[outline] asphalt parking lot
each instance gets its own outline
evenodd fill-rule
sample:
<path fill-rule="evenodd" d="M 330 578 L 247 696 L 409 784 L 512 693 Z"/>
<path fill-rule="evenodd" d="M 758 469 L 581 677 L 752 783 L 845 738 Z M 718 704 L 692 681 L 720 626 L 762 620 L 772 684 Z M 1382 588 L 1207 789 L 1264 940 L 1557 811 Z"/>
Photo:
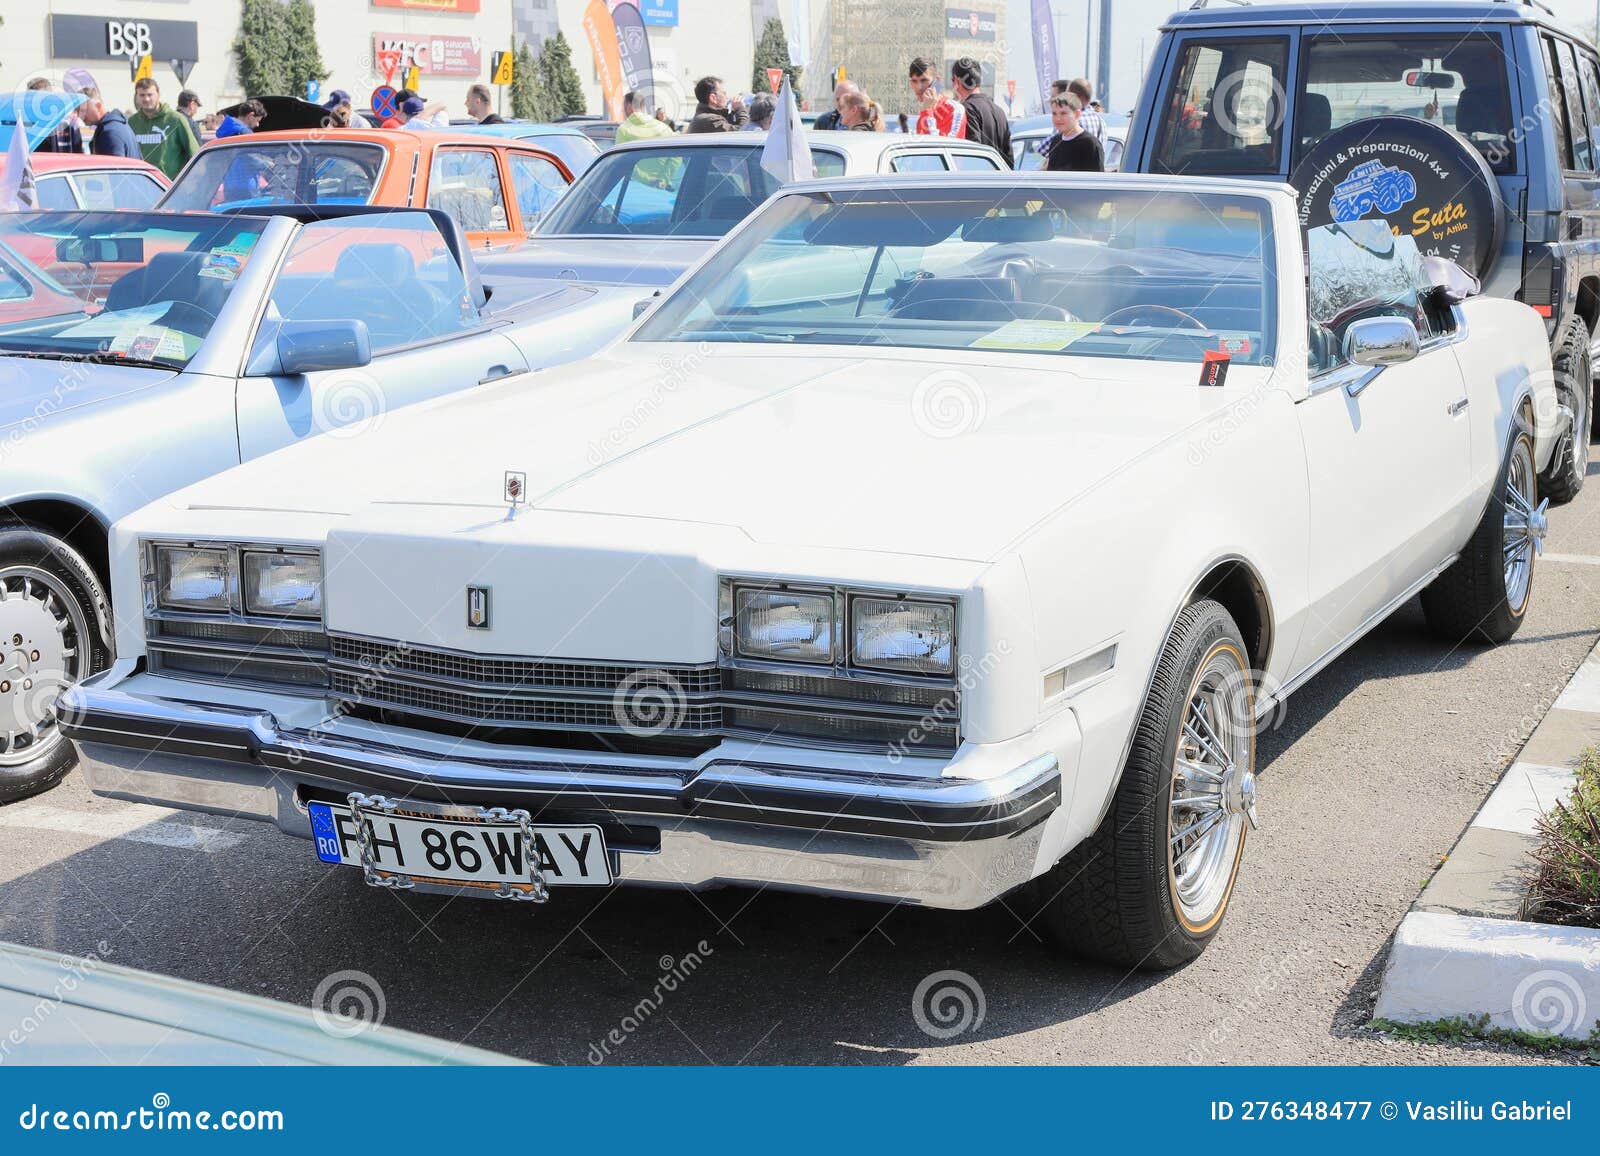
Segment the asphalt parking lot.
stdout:
<path fill-rule="evenodd" d="M 1064 959 L 1002 906 L 966 915 L 756 892 L 675 893 L 621 890 L 590 897 L 562 891 L 543 909 L 369 890 L 354 870 L 324 868 L 309 845 L 262 826 L 94 799 L 76 776 L 48 795 L 0 810 L 0 939 L 66 952 L 99 952 L 115 962 L 307 1005 L 334 974 L 361 971 L 378 985 L 385 1023 L 535 1060 L 559 1063 L 1343 1063 L 1537 1062 L 1527 1053 L 1389 1042 L 1363 1030 L 1392 933 L 1423 883 L 1600 633 L 1600 485 L 1594 480 L 1575 504 L 1556 511 L 1529 621 L 1507 647 L 1450 649 L 1429 636 L 1412 604 L 1301 691 L 1261 747 L 1262 829 L 1253 836 L 1228 924 L 1201 960 L 1173 974 L 1126 974 Z M 967 973 L 982 990 L 982 1021 L 947 1039 L 927 1034 L 913 1016 L 913 993 L 924 978 L 947 969 Z"/>

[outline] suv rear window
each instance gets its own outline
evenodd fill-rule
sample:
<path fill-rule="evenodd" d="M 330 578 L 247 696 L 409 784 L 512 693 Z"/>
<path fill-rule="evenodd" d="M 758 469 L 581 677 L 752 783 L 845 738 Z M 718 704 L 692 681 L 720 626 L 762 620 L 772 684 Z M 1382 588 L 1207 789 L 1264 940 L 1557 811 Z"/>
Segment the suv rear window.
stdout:
<path fill-rule="evenodd" d="M 1157 171 L 1171 173 L 1276 173 L 1280 169 L 1284 82 L 1288 53 L 1287 38 L 1188 40 L 1167 95 L 1155 166 Z"/>
<path fill-rule="evenodd" d="M 1516 165 L 1511 135 L 1513 123 L 1501 38 L 1485 33 L 1450 34 L 1430 33 L 1376 36 L 1322 35 L 1308 39 L 1295 121 L 1295 164 L 1326 134 L 1348 123 L 1380 115 L 1410 115 L 1458 131 L 1476 145 L 1496 172 L 1512 172 Z"/>

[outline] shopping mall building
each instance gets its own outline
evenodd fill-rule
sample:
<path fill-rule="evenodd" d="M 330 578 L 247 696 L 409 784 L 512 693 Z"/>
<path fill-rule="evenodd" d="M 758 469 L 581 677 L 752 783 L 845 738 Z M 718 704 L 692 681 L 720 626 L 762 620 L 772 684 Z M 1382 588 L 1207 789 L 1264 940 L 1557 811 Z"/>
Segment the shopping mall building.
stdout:
<path fill-rule="evenodd" d="M 892 114 L 909 104 L 904 64 L 919 54 L 943 65 L 963 54 L 982 60 L 996 94 L 1004 94 L 1007 0 L 986 0 L 977 8 L 956 8 L 947 0 L 636 0 L 657 92 L 678 116 L 691 111 L 693 80 L 709 73 L 723 76 L 732 90 L 748 89 L 756 41 L 769 17 L 782 17 L 793 56 L 806 67 L 802 96 L 825 103 L 832 73 L 840 64 Z M 569 42 L 593 112 L 602 110 L 602 86 L 586 24 L 595 6 L 614 7 L 617 0 L 316 0 L 317 30 L 322 59 L 331 74 L 320 90 L 346 89 L 362 104 L 386 78 L 382 62 L 398 52 L 402 68 L 419 67 L 424 97 L 447 101 L 453 115 L 462 115 L 469 85 L 490 80 L 492 56 L 525 38 L 537 47 L 559 27 Z M 30 0 L 5 4 L 0 83 L 15 89 L 36 75 L 59 77 L 68 68 L 88 68 L 112 104 L 132 107 L 131 57 L 148 51 L 166 99 L 176 97 L 182 72 L 209 111 L 244 98 L 231 50 L 240 25 L 241 0 Z"/>

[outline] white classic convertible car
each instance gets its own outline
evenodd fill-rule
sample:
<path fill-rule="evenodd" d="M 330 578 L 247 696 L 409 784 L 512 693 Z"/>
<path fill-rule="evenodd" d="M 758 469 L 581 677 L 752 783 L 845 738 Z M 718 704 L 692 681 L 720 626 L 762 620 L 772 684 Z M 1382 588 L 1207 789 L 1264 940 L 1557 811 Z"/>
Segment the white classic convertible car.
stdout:
<path fill-rule="evenodd" d="M 1072 950 L 1129 965 L 1167 968 L 1198 955 L 1223 920 L 1256 807 L 1255 720 L 1415 594 L 1444 638 L 1504 641 L 1524 619 L 1544 520 L 1534 481 L 1559 432 L 1534 429 L 1534 413 L 1555 411 L 1542 321 L 1523 304 L 1470 296 L 1470 280 L 1368 221 L 1301 234 L 1288 191 L 1243 181 L 951 176 L 800 183 L 772 199 L 612 347 L 586 362 L 408 410 L 365 439 L 291 448 L 163 499 L 119 523 L 113 541 L 119 657 L 62 701 L 95 793 L 267 820 L 370 883 L 542 900 L 562 885 L 766 886 L 968 909 L 1015 891 Z"/>

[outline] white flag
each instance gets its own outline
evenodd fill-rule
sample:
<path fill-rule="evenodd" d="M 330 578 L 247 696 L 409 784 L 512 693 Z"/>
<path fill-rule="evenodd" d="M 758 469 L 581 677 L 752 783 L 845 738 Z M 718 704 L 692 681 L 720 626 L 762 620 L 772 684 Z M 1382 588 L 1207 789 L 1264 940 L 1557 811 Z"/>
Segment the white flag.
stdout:
<path fill-rule="evenodd" d="M 786 72 L 777 100 L 778 107 L 762 153 L 761 164 L 781 185 L 815 177 L 815 169 L 797 101 L 792 92 L 789 76 Z"/>
<path fill-rule="evenodd" d="M 4 173 L 0 177 L 0 211 L 32 210 L 36 204 L 34 181 L 22 102 L 16 103 L 16 122 L 8 151 Z"/>

